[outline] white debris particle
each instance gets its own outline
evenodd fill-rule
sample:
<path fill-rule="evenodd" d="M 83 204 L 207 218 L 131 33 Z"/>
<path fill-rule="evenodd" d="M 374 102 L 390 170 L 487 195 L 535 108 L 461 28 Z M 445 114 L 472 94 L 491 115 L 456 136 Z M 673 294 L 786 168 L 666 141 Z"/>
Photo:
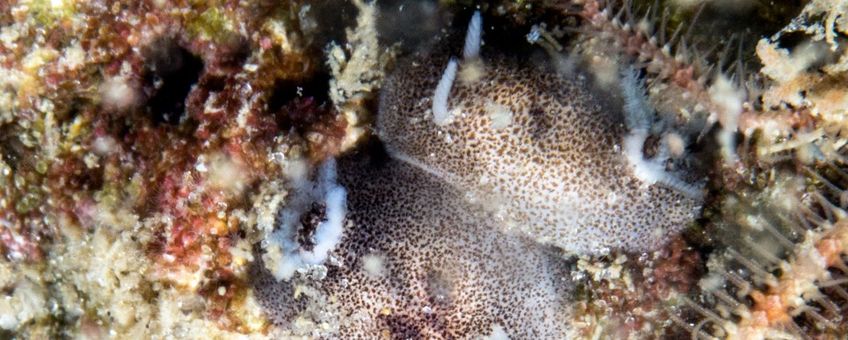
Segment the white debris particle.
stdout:
<path fill-rule="evenodd" d="M 377 254 L 369 254 L 362 257 L 362 269 L 370 275 L 374 277 L 383 277 L 385 270 L 384 261 L 383 257 Z"/>
<path fill-rule="evenodd" d="M 504 128 L 508 126 L 512 123 L 513 112 L 507 107 L 493 102 L 490 102 L 485 106 L 485 110 L 489 117 L 491 121 L 491 127 L 494 129 L 500 129 Z"/>
<path fill-rule="evenodd" d="M 101 99 L 105 107 L 113 108 L 119 110 L 124 110 L 133 107 L 138 103 L 139 97 L 136 90 L 129 84 L 125 78 L 120 76 L 105 80 L 100 89 Z"/>
<path fill-rule="evenodd" d="M 491 333 L 483 339 L 488 340 L 509 340 L 510 338 L 509 336 L 501 325 L 495 324 L 492 327 Z"/>
<path fill-rule="evenodd" d="M 75 43 L 65 50 L 64 54 L 60 60 L 61 65 L 62 65 L 68 69 L 74 70 L 81 66 L 85 62 L 86 54 L 82 48 L 79 42 Z"/>
<path fill-rule="evenodd" d="M 674 158 L 678 158 L 682 157 L 685 150 L 685 142 L 680 134 L 673 132 L 669 132 L 664 136 L 666 145 L 670 154 Z"/>

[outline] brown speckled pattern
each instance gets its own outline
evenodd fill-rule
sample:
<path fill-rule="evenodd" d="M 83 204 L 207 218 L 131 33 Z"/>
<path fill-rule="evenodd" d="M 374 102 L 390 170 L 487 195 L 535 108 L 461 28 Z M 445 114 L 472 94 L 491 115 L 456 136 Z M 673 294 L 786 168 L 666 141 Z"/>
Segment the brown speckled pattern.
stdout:
<path fill-rule="evenodd" d="M 524 65 L 502 58 L 483 57 L 486 72 L 482 79 L 473 83 L 455 82 L 449 98 L 449 107 L 455 113 L 452 123 L 440 127 L 432 122 L 431 101 L 434 90 L 447 62 L 447 57 L 438 53 L 401 64 L 384 86 L 378 119 L 378 134 L 394 156 L 435 174 L 464 193 L 469 198 L 491 209 L 501 217 L 504 229 L 518 229 L 537 240 L 576 253 L 600 253 L 612 248 L 639 251 L 656 247 L 671 234 L 684 228 L 700 210 L 700 203 L 670 189 L 655 185 L 647 186 L 632 175 L 632 171 L 621 151 L 625 130 L 620 110 L 609 110 L 613 105 L 601 105 L 603 94 L 592 94 L 583 80 L 566 78 L 540 65 Z M 512 111 L 512 123 L 501 129 L 493 128 L 489 108 L 499 105 Z"/>
<path fill-rule="evenodd" d="M 487 214 L 465 203 L 455 190 L 425 172 L 396 160 L 378 167 L 342 161 L 339 180 L 348 190 L 349 226 L 340 245 L 332 254 L 343 263 L 340 267 L 329 265 L 328 277 L 317 283 L 323 292 L 334 299 L 340 325 L 339 332 L 331 337 L 348 338 L 377 338 L 387 334 L 396 339 L 466 339 L 489 335 L 494 327 L 499 326 L 514 339 L 567 339 L 569 280 L 569 266 L 554 250 L 547 249 L 520 235 L 505 234 L 493 227 Z M 292 300 L 293 290 L 289 282 L 277 282 L 266 272 L 256 279 L 256 293 L 274 323 L 286 327 L 304 303 Z M 383 275 L 375 276 L 363 269 L 363 256 L 376 255 L 384 260 Z"/>

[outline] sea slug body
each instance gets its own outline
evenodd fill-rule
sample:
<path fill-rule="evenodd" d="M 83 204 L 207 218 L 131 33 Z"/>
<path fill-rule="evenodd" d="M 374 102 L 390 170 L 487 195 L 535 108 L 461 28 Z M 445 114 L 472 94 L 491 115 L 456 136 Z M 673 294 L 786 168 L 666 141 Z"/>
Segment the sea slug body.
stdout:
<path fill-rule="evenodd" d="M 331 253 L 338 265 L 327 265 L 326 277 L 317 283 L 319 295 L 332 298 L 319 304 L 325 322 L 335 325 L 328 338 L 371 338 L 386 331 L 394 338 L 425 338 L 429 339 L 476 338 L 500 332 L 516 338 L 568 338 L 570 307 L 567 301 L 571 287 L 568 264 L 554 251 L 520 235 L 506 235 L 493 227 L 494 221 L 485 213 L 468 205 L 457 191 L 437 178 L 405 163 L 353 160 L 349 158 L 340 161 L 339 183 L 348 190 L 348 226 L 341 241 Z M 309 312 L 305 301 L 316 297 L 295 297 L 296 281 L 279 281 L 267 272 L 255 275 L 256 294 L 272 321 L 283 328 L 288 328 L 300 316 Z"/>
<path fill-rule="evenodd" d="M 495 51 L 482 51 L 479 57 L 485 71 L 477 81 L 453 83 L 445 103 L 430 102 L 445 99 L 440 93 L 446 75 L 441 70 L 452 69 L 450 53 L 436 47 L 433 52 L 423 53 L 400 64 L 384 85 L 377 122 L 377 132 L 392 156 L 437 176 L 464 193 L 469 198 L 500 215 L 502 230 L 517 230 L 541 242 L 578 254 L 597 254 L 613 249 L 640 251 L 655 248 L 669 235 L 685 228 L 700 211 L 700 188 L 685 181 L 694 177 L 690 173 L 667 171 L 664 159 L 643 156 L 649 126 L 629 127 L 624 116 L 631 113 L 603 97 L 611 94 L 593 88 L 580 74 L 561 74 L 548 65 L 531 64 Z M 440 120 L 441 113 L 430 109 L 450 107 L 451 120 Z M 625 79 L 623 87 L 639 85 Z M 663 143 L 658 154 L 664 154 L 667 148 Z M 641 95 L 641 89 L 630 90 Z"/>

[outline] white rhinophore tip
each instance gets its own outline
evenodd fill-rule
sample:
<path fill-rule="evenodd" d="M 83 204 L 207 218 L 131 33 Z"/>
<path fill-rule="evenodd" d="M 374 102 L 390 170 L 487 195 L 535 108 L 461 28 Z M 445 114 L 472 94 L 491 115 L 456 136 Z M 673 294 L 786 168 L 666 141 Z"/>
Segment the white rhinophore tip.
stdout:
<path fill-rule="evenodd" d="M 734 165 L 739 159 L 735 149 L 736 144 L 735 135 L 738 129 L 738 124 L 743 108 L 745 97 L 744 92 L 735 87 L 731 81 L 723 75 L 719 75 L 714 82 L 709 91 L 711 101 L 716 104 L 718 120 L 721 124 L 722 129 L 719 133 L 718 138 L 722 156 L 728 165 Z"/>
<path fill-rule="evenodd" d="M 479 11 L 475 11 L 469 23 L 465 40 L 463 52 L 463 59 L 466 60 L 473 59 L 479 57 L 479 53 L 481 45 L 482 25 L 482 19 Z"/>
<path fill-rule="evenodd" d="M 435 90 L 432 103 L 433 118 L 434 124 L 441 126 L 447 124 L 449 120 L 448 98 L 457 73 L 458 63 L 455 58 L 451 58 Z"/>

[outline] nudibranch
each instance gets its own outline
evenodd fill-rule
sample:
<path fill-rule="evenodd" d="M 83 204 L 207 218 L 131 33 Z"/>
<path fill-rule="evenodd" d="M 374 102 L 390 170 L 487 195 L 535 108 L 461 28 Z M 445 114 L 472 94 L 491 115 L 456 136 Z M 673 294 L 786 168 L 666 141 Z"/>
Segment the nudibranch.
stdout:
<path fill-rule="evenodd" d="M 305 333 L 318 337 L 373 338 L 382 335 L 394 338 L 450 339 L 505 335 L 520 339 L 556 339 L 569 338 L 570 267 L 555 249 L 543 246 L 524 236 L 504 234 L 496 228 L 490 214 L 469 205 L 458 191 L 438 178 L 402 162 L 347 159 L 339 161 L 339 184 L 347 190 L 347 222 L 343 237 L 329 256 L 324 277 L 319 280 L 298 281 L 303 275 L 280 281 L 267 272 L 256 275 L 255 292 L 274 323 L 282 328 L 297 331 L 297 319 L 328 325 L 309 329 Z"/>
<path fill-rule="evenodd" d="M 614 249 L 641 251 L 655 248 L 670 234 L 682 230 L 698 215 L 701 204 L 701 192 L 697 185 L 687 182 L 697 178 L 679 168 L 683 138 L 673 131 L 657 131 L 637 75 L 624 69 L 620 88 L 599 90 L 577 72 L 566 73 L 553 66 L 530 62 L 495 51 L 480 51 L 481 19 L 478 12 L 472 17 L 461 58 L 453 57 L 443 48 L 436 48 L 400 63 L 384 85 L 380 101 L 376 130 L 391 156 L 432 174 L 464 193 L 467 199 L 498 214 L 502 230 L 516 230 L 543 243 L 557 246 L 573 254 L 598 254 Z"/>

